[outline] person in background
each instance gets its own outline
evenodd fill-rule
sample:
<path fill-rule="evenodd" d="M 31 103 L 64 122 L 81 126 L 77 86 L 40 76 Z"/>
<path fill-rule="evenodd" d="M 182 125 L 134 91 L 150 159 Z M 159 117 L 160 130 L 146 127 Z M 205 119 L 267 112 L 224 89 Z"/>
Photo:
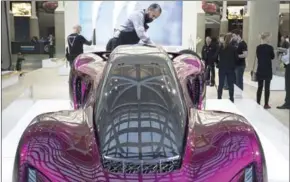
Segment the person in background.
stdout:
<path fill-rule="evenodd" d="M 53 58 L 54 50 L 54 38 L 52 34 L 50 34 L 48 38 L 49 44 L 49 58 Z"/>
<path fill-rule="evenodd" d="M 202 58 L 205 62 L 206 70 L 206 84 L 212 86 L 214 86 L 215 82 L 215 67 L 214 65 L 216 52 L 217 50 L 216 45 L 212 44 L 212 40 L 208 35 L 206 38 L 205 44 L 202 49 Z"/>
<path fill-rule="evenodd" d="M 31 42 L 36 44 L 37 42 L 38 44 L 38 38 L 35 36 L 33 36 L 31 40 Z"/>
<path fill-rule="evenodd" d="M 222 99 L 222 95 L 224 84 L 225 78 L 227 78 L 227 82 L 228 82 L 230 101 L 234 102 L 234 89 L 235 73 L 235 69 L 236 63 L 238 60 L 238 55 L 236 49 L 231 43 L 232 38 L 232 34 L 228 32 L 225 37 L 225 41 L 221 48 L 219 50 L 219 54 L 218 52 L 219 58 L 219 76 L 218 95 L 218 99 Z"/>
<path fill-rule="evenodd" d="M 235 30 L 233 34 L 234 38 L 237 43 L 237 51 L 239 59 L 237 63 L 236 64 L 235 75 L 236 73 L 236 78 L 235 82 L 238 87 L 242 90 L 243 90 L 243 79 L 244 73 L 246 66 L 246 58 L 248 54 L 248 47 L 246 43 L 242 38 L 242 32 L 238 30 Z"/>
<path fill-rule="evenodd" d="M 289 38 L 288 34 L 285 38 L 285 41 L 288 42 L 289 45 L 290 41 L 289 43 Z"/>
<path fill-rule="evenodd" d="M 47 41 L 43 38 L 45 37 L 41 37 L 39 40 L 39 42 L 45 42 Z"/>
<path fill-rule="evenodd" d="M 22 53 L 20 51 L 17 55 L 16 69 L 17 71 L 21 71 L 22 69 L 22 63 L 25 59 Z"/>
<path fill-rule="evenodd" d="M 66 57 L 69 62 L 71 67 L 74 61 L 77 56 L 83 53 L 83 45 L 92 45 L 92 41 L 88 41 L 84 36 L 80 35 L 81 31 L 82 31 L 82 27 L 79 25 L 75 25 L 73 29 L 74 32 L 67 37 L 67 41 L 68 45 L 66 49 Z"/>
<path fill-rule="evenodd" d="M 218 45 L 215 57 L 216 57 L 216 67 L 219 68 L 219 55 L 218 55 L 220 50 L 222 47 L 224 43 L 225 34 L 224 36 L 224 34 L 220 34 L 219 37 L 218 41 Z"/>
<path fill-rule="evenodd" d="M 285 36 L 281 36 L 280 44 L 279 47 L 286 49 L 290 48 L 289 47 L 289 42 L 287 42 Z"/>
<path fill-rule="evenodd" d="M 290 109 L 290 46 L 287 50 L 287 53 L 283 55 L 281 59 L 285 66 L 285 86 L 286 92 L 285 103 L 282 105 L 277 107 L 277 109 Z"/>
<path fill-rule="evenodd" d="M 220 34 L 219 37 L 219 46 L 217 52 L 218 55 L 220 49 L 221 49 L 223 45 L 225 40 L 224 41 L 225 37 L 225 34 Z M 228 90 L 227 78 L 225 77 L 224 81 L 224 85 L 223 89 L 226 90 Z M 217 63 L 217 68 L 219 68 L 219 57 L 217 54 L 216 59 L 217 57 L 217 62 L 216 65 Z"/>
<path fill-rule="evenodd" d="M 221 44 L 219 38 L 214 37 L 213 36 L 212 41 L 211 43 L 214 49 L 214 55 L 213 59 L 214 57 L 214 62 L 213 66 L 217 65 L 218 61 L 218 55 L 217 54 L 219 50 L 220 44 Z"/>
<path fill-rule="evenodd" d="M 256 74 L 258 83 L 257 96 L 257 103 L 260 104 L 261 97 L 264 85 L 265 83 L 265 92 L 264 97 L 265 95 L 265 101 L 264 108 L 266 109 L 270 109 L 269 103 L 270 91 L 270 85 L 272 78 L 273 73 L 272 72 L 272 61 L 275 57 L 274 49 L 270 44 L 269 46 L 270 33 L 266 32 L 261 34 L 261 44 L 257 46 L 256 50 L 257 64 L 257 69 Z"/>

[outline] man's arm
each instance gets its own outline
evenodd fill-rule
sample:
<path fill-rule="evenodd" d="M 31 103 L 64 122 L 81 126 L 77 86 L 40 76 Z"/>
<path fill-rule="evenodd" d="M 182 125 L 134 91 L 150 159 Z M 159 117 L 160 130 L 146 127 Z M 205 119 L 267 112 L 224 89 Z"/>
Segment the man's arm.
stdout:
<path fill-rule="evenodd" d="M 217 64 L 218 61 L 218 57 L 220 50 L 220 46 L 218 45 L 216 45 L 216 49 L 214 55 L 214 59 Z"/>
<path fill-rule="evenodd" d="M 81 42 L 84 44 L 89 46 L 92 45 L 92 41 L 88 41 L 84 36 L 80 35 L 81 37 Z"/>
<path fill-rule="evenodd" d="M 246 58 L 248 54 L 248 50 L 247 45 L 248 44 L 244 43 L 242 45 L 243 54 L 241 54 L 240 53 L 239 58 Z"/>
<path fill-rule="evenodd" d="M 288 65 L 290 62 L 290 48 L 288 48 L 287 54 L 283 55 L 281 59 L 282 62 L 286 65 Z"/>
<path fill-rule="evenodd" d="M 148 35 L 147 36 L 146 31 L 144 27 L 144 15 L 140 12 L 136 12 L 131 15 L 130 14 L 129 20 L 131 20 L 133 24 L 133 25 L 138 37 L 139 37 L 141 41 L 148 44 L 152 44 L 153 43 L 150 39 Z"/>

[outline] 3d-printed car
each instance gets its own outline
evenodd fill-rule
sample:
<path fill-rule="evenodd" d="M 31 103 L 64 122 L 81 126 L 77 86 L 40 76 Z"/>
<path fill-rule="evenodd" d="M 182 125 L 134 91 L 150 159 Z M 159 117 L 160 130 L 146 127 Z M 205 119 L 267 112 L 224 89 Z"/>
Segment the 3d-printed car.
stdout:
<path fill-rule="evenodd" d="M 205 91 L 204 76 L 204 65 L 197 55 L 178 53 L 168 53 L 159 48 L 137 45 L 132 46 L 119 46 L 111 53 L 90 53 L 81 55 L 75 60 L 70 77 L 70 91 L 74 110 L 41 114 L 34 119 L 24 132 L 17 150 L 14 169 L 14 181 L 75 182 L 239 182 L 267 182 L 267 176 L 263 151 L 258 137 L 252 126 L 241 116 L 231 113 L 204 110 Z"/>

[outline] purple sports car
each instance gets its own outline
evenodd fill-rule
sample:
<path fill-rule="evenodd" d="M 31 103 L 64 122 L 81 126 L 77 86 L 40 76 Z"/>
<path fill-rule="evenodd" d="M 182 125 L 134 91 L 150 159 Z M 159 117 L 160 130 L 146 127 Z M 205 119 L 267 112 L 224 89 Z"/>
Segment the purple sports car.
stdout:
<path fill-rule="evenodd" d="M 100 52 L 83 54 L 76 58 L 70 76 L 70 92 L 74 110 L 41 114 L 34 119 L 24 132 L 17 150 L 13 176 L 15 182 L 161 182 L 267 182 L 267 173 L 265 160 L 260 141 L 254 129 L 244 117 L 231 113 L 204 110 L 205 91 L 204 76 L 204 64 L 198 56 L 190 51 L 184 51 L 180 53 L 169 53 L 159 48 L 137 45 L 132 46 L 119 46 L 111 53 Z"/>

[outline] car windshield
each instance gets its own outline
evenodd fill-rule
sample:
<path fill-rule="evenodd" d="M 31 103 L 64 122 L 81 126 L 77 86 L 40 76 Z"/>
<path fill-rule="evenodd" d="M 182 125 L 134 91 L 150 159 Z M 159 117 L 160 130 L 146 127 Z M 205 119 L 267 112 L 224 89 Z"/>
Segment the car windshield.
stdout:
<path fill-rule="evenodd" d="M 180 156 L 183 149 L 184 134 L 186 122 L 186 116 L 183 101 L 180 95 L 180 91 L 172 70 L 166 62 L 162 63 L 150 62 L 146 63 L 133 63 L 111 64 L 108 69 L 107 73 L 107 77 L 103 83 L 95 117 L 100 147 L 102 156 L 113 158 L 146 160 L 155 159 L 161 159 Z"/>

